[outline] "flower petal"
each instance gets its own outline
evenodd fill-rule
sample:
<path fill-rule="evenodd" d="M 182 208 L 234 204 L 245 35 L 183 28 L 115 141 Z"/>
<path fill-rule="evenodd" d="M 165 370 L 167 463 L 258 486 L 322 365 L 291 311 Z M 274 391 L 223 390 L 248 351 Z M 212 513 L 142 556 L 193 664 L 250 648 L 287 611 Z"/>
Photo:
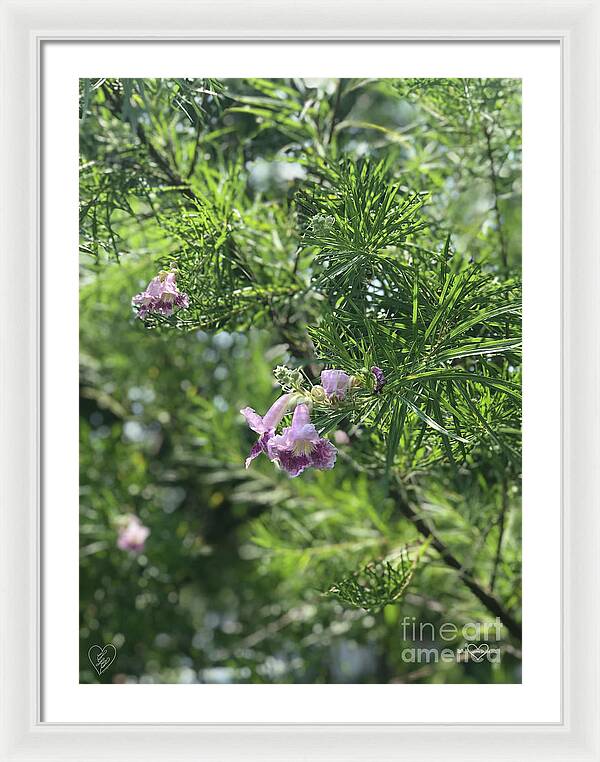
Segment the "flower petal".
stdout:
<path fill-rule="evenodd" d="M 189 298 L 186 293 L 178 292 L 175 298 L 175 303 L 179 308 L 186 309 L 189 307 Z"/>
<path fill-rule="evenodd" d="M 321 438 L 316 444 L 310 454 L 311 466 L 320 470 L 328 470 L 333 468 L 336 462 L 337 448 L 325 438 Z"/>
<path fill-rule="evenodd" d="M 335 397 L 339 399 L 343 399 L 348 391 L 351 381 L 351 377 L 343 371 L 338 369 L 321 371 L 321 384 L 329 398 Z"/>
<path fill-rule="evenodd" d="M 266 430 L 263 421 L 262 416 L 259 415 L 254 408 L 249 407 L 245 407 L 240 410 L 240 412 L 246 420 L 246 422 L 250 428 L 258 434 L 264 434 Z"/>
<path fill-rule="evenodd" d="M 290 435 L 291 429 L 292 428 L 288 427 L 283 430 L 281 434 L 272 436 L 269 441 L 267 447 L 267 451 L 268 457 L 272 460 L 276 460 L 280 451 L 291 450 L 293 445 Z"/>
<path fill-rule="evenodd" d="M 283 470 L 284 470 L 292 477 L 296 477 L 302 473 L 305 469 L 311 465 L 311 460 L 309 456 L 304 454 L 296 455 L 290 450 L 282 450 L 278 452 L 277 461 Z"/>
<path fill-rule="evenodd" d="M 317 430 L 311 422 L 308 406 L 304 404 L 300 404 L 296 408 L 292 419 L 292 423 L 288 435 L 289 440 L 292 445 L 303 442 L 310 443 L 316 443 L 319 439 Z"/>
<path fill-rule="evenodd" d="M 288 393 L 281 396 L 269 409 L 266 413 L 263 419 L 263 425 L 266 430 L 275 430 L 286 413 L 294 394 Z"/>
<path fill-rule="evenodd" d="M 269 441 L 272 436 L 271 432 L 267 432 L 262 434 L 257 441 L 253 446 L 248 457 L 245 462 L 245 468 L 248 469 L 252 461 L 262 453 L 268 453 L 267 446 Z"/>

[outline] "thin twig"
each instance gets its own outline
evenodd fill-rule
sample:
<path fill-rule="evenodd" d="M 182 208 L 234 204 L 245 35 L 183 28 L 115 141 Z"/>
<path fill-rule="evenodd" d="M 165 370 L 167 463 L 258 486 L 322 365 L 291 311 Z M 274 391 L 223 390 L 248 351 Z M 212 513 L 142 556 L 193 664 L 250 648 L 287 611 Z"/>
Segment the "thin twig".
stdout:
<path fill-rule="evenodd" d="M 198 121 L 197 129 L 192 158 L 191 161 L 190 166 L 186 175 L 186 179 L 191 178 L 194 173 L 197 162 L 199 151 L 201 135 L 202 135 L 202 126 L 199 120 Z"/>
<path fill-rule="evenodd" d="M 490 590 L 494 590 L 497 575 L 501 560 L 501 555 L 506 519 L 506 515 L 508 510 L 507 487 L 506 478 L 503 476 L 501 486 L 502 493 L 501 496 L 501 509 L 499 521 L 499 532 L 493 568 L 490 580 Z"/>
<path fill-rule="evenodd" d="M 504 234 L 504 230 L 498 201 L 499 197 L 498 178 L 491 142 L 491 132 L 490 127 L 486 124 L 484 131 L 486 142 L 487 155 L 490 167 L 490 177 L 493 193 L 493 207 L 495 213 L 501 251 L 501 256 L 504 272 L 508 272 L 508 257 L 507 246 Z"/>
<path fill-rule="evenodd" d="M 327 143 L 330 144 L 333 138 L 334 132 L 338 119 L 339 115 L 338 113 L 341 99 L 342 89 L 342 81 L 340 78 L 338 81 L 332 115 L 330 128 Z"/>

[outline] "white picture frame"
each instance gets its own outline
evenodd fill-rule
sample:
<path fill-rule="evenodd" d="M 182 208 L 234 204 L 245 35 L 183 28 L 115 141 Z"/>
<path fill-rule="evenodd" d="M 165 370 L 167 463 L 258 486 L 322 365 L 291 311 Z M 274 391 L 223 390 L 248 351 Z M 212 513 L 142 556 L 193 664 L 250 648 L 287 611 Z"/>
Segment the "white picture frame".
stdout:
<path fill-rule="evenodd" d="M 598 336 L 599 235 L 597 221 L 600 204 L 600 4 L 595 0 L 547 2 L 443 2 L 305 2 L 203 2 L 196 0 L 151 3 L 138 0 L 72 2 L 1 2 L 1 74 L 0 147 L 3 171 L 0 183 L 0 244 L 3 266 L 0 333 L 3 354 L 2 391 L 2 526 L 0 530 L 0 748 L 3 760 L 198 759 L 400 759 L 522 759 L 525 755 L 550 760 L 599 760 L 600 610 L 597 593 L 600 522 L 598 511 L 600 445 L 598 398 L 600 359 Z M 42 386 L 40 352 L 40 276 L 45 263 L 40 261 L 40 52 L 43 41 L 52 39 L 287 40 L 556 40 L 561 44 L 563 69 L 563 328 L 562 361 L 563 401 L 563 719 L 556 724 L 387 724 L 221 725 L 44 723 L 40 721 L 40 611 L 44 604 L 40 587 L 40 398 Z"/>

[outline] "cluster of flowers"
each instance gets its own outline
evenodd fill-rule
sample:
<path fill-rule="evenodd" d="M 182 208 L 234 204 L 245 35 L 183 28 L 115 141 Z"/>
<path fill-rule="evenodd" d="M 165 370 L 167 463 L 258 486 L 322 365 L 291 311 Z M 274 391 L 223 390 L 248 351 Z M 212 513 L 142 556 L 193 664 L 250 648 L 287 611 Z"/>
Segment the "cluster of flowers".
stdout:
<path fill-rule="evenodd" d="M 245 462 L 246 469 L 256 457 L 263 453 L 292 477 L 296 477 L 309 468 L 324 470 L 334 468 L 338 449 L 324 437 L 320 437 L 316 428 L 311 422 L 309 406 L 313 400 L 323 402 L 336 402 L 344 399 L 357 380 L 341 370 L 334 369 L 321 372 L 321 385 L 312 387 L 309 400 L 306 394 L 299 392 L 289 392 L 282 395 L 270 408 L 264 416 L 260 416 L 253 408 L 247 407 L 240 411 L 245 418 L 250 428 L 259 435 L 257 440 Z M 371 369 L 375 380 L 374 392 L 379 393 L 386 382 L 382 370 L 375 367 Z M 290 426 L 283 429 L 280 434 L 276 434 L 276 430 L 286 414 L 294 410 Z"/>
<path fill-rule="evenodd" d="M 309 396 L 301 392 L 288 392 L 283 394 L 262 417 L 249 407 L 241 410 L 250 428 L 259 435 L 245 463 L 247 469 L 255 458 L 264 453 L 292 477 L 296 477 L 309 467 L 325 470 L 334 468 L 338 449 L 324 437 L 320 437 L 315 426 L 311 423 L 309 406 L 313 401 L 334 403 L 343 400 L 358 380 L 341 370 L 326 370 L 321 373 L 321 385 L 313 386 Z M 138 517 L 131 513 L 119 518 L 117 545 L 118 549 L 134 554 L 141 554 L 151 530 L 144 525 Z M 380 368 L 374 367 L 370 369 L 374 379 L 374 393 L 379 393 L 385 384 L 385 377 Z M 284 416 L 293 410 L 292 423 L 279 434 L 275 433 Z M 334 436 L 339 445 L 350 441 L 345 431 L 337 431 Z M 285 369 L 288 377 L 295 374 Z M 296 382 L 300 381 L 299 373 Z"/>
<path fill-rule="evenodd" d="M 173 271 L 162 271 L 151 280 L 146 289 L 132 298 L 132 306 L 137 307 L 137 316 L 141 319 L 145 319 L 148 314 L 157 314 L 167 316 L 171 316 L 176 309 L 186 309 L 189 305 L 189 298 L 187 294 L 179 291 L 176 282 L 177 273 Z"/>

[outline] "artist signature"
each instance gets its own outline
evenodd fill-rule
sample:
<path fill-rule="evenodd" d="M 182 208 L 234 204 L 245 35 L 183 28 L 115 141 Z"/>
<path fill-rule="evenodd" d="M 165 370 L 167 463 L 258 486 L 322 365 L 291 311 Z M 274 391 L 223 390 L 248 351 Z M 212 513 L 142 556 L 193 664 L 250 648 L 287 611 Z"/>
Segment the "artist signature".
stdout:
<path fill-rule="evenodd" d="M 110 644 L 103 646 L 95 645 L 90 648 L 88 652 L 88 657 L 90 662 L 98 674 L 99 675 L 106 671 L 111 664 L 115 661 L 117 654 L 117 650 L 111 642 Z"/>

